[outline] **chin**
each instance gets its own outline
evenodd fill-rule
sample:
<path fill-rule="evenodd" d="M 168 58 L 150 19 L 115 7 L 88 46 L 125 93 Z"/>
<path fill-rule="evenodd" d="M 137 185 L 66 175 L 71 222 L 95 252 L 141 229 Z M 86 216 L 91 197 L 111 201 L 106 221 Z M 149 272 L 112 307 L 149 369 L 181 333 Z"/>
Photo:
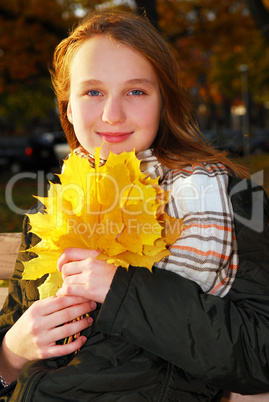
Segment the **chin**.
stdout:
<path fill-rule="evenodd" d="M 126 151 L 126 152 L 130 152 L 131 151 L 128 147 L 110 146 L 111 145 L 105 146 L 108 144 L 105 144 L 101 145 L 100 157 L 103 159 L 107 159 L 111 151 L 114 154 L 120 154 Z"/>

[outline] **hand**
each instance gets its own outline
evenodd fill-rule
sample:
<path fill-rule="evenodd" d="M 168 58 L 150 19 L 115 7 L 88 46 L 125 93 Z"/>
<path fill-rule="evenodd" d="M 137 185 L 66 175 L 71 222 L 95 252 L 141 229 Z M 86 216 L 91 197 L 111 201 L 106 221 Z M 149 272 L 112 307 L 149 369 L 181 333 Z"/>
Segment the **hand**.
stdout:
<path fill-rule="evenodd" d="M 114 264 L 109 264 L 106 262 L 96 258 L 100 252 L 96 250 L 92 250 L 75 248 L 67 248 L 58 260 L 58 270 L 62 273 L 63 281 L 63 286 L 57 293 L 58 296 L 62 296 L 66 295 L 71 296 L 81 296 L 89 300 L 93 300 L 100 303 L 103 303 L 108 292 L 113 278 L 117 268 Z"/>
<path fill-rule="evenodd" d="M 74 322 L 70 322 L 78 317 L 82 316 L 96 308 L 96 303 L 88 301 L 81 297 L 59 297 L 53 296 L 53 297 L 37 301 L 22 315 L 6 334 L 0 351 L 1 355 L 0 368 L 2 373 L 5 373 L 5 377 L 6 381 L 13 381 L 27 361 L 56 357 L 66 355 L 74 352 L 83 346 L 87 339 L 85 336 L 81 336 L 69 344 L 61 345 L 56 344 L 57 341 L 75 334 L 90 326 L 93 321 L 91 317 L 86 317 L 80 320 Z"/>

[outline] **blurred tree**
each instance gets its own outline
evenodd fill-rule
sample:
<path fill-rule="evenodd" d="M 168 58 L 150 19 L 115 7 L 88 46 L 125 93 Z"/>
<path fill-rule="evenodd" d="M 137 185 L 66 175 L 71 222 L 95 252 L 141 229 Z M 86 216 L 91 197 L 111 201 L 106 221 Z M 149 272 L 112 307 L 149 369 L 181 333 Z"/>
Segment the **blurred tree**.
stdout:
<path fill-rule="evenodd" d="M 234 99 L 241 100 L 241 80 L 239 66 L 246 63 L 249 68 L 249 78 L 250 90 L 254 99 L 259 102 L 264 102 L 269 97 L 269 49 L 256 26 L 244 0 L 193 0 L 170 1 L 164 0 L 159 0 L 158 4 L 159 24 L 166 37 L 170 40 L 177 55 L 184 76 L 193 92 L 198 103 L 203 104 L 201 110 L 210 117 L 216 120 L 218 119 L 217 113 L 219 108 L 220 119 L 225 118 L 226 109 L 230 114 L 231 105 Z M 212 122 L 209 118 L 208 125 L 212 126 Z"/>
<path fill-rule="evenodd" d="M 44 1 L 36 0 L 0 0 L 0 129 L 2 133 L 6 122 L 9 133 L 13 127 L 16 133 L 26 130 L 32 131 L 36 128 L 31 127 L 31 123 L 45 120 L 48 115 L 54 116 L 54 121 L 59 122 L 55 117 L 55 102 L 53 93 L 51 89 L 50 76 L 48 70 L 55 47 L 73 25 L 90 10 L 94 9 L 97 5 L 105 2 L 100 0 L 48 0 Z M 109 1 L 105 3 L 112 6 L 114 1 Z"/>
<path fill-rule="evenodd" d="M 45 2 L 26 0 L 12 0 L 8 2 L 1 0 L 0 5 L 0 69 L 1 73 L 0 80 L 0 115 L 5 117 L 13 125 L 16 130 L 22 130 L 32 118 L 44 118 L 54 107 L 53 97 L 50 88 L 48 69 L 49 58 L 60 37 L 65 35 L 68 25 L 62 17 L 62 10 L 57 1 L 49 0 Z"/>
<path fill-rule="evenodd" d="M 233 98 L 240 98 L 241 88 L 239 66 L 246 63 L 249 67 L 250 89 L 254 99 L 259 102 L 268 101 L 269 87 L 269 49 L 259 32 L 246 5 L 249 0 L 177 0 L 47 0 L 43 2 L 39 0 L 0 0 L 0 125 L 2 115 L 18 130 L 24 130 L 31 123 L 43 119 L 50 113 L 55 115 L 54 97 L 51 87 L 48 69 L 55 46 L 67 33 L 68 29 L 89 11 L 97 7 L 123 4 L 133 7 L 137 6 L 140 13 L 145 11 L 149 18 L 164 34 L 171 44 L 181 66 L 182 73 L 196 100 L 199 107 L 214 120 L 218 118 L 218 113 L 223 113 L 226 104 L 229 111 Z M 208 125 L 213 123 L 208 118 Z"/>

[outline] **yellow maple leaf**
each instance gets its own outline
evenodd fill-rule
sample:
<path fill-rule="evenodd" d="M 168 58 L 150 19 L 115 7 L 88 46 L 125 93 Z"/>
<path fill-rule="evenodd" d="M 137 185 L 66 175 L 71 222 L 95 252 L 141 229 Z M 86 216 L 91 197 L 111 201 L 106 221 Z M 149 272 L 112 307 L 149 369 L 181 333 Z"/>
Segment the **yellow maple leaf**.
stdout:
<path fill-rule="evenodd" d="M 98 258 L 126 268 L 130 265 L 146 267 L 151 270 L 155 262 L 170 254 L 169 246 L 174 243 L 179 236 L 184 226 L 181 220 L 169 217 L 164 211 L 169 195 L 158 184 L 158 179 L 152 179 L 140 172 L 140 162 L 136 157 L 134 152 L 124 152 L 118 155 L 111 153 L 103 166 L 99 166 L 100 156 L 100 148 L 96 148 L 96 168 L 91 167 L 87 159 L 83 159 L 72 153 L 65 163 L 63 173 L 59 175 L 61 185 L 52 183 L 47 197 L 36 197 L 45 205 L 45 211 L 29 215 L 31 231 L 40 237 L 41 241 L 29 250 L 38 256 L 24 263 L 23 279 L 34 280 L 41 277 L 45 274 L 49 274 L 46 280 L 39 288 L 40 299 L 56 294 L 62 283 L 61 275 L 57 270 L 57 260 L 64 250 L 69 247 L 96 249 L 100 251 Z"/>

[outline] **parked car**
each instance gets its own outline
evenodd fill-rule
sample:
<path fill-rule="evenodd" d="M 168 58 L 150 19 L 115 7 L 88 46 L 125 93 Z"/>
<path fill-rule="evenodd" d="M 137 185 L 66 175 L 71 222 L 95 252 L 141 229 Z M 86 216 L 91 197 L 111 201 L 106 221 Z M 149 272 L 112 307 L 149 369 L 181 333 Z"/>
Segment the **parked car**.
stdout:
<path fill-rule="evenodd" d="M 260 154 L 264 153 L 269 152 L 269 129 L 253 129 L 253 135 L 250 139 L 249 143 L 250 151 L 251 154 Z"/>
<path fill-rule="evenodd" d="M 69 153 L 69 147 L 63 132 L 58 132 L 56 133 L 45 133 L 41 135 L 31 136 L 20 136 L 0 137 L 0 167 L 13 173 L 16 173 L 27 170 L 35 170 L 33 171 L 42 170 L 49 171 L 54 168 L 58 168 L 60 165 L 60 161 Z"/>
<path fill-rule="evenodd" d="M 237 156 L 242 155 L 244 147 L 243 142 L 243 136 L 241 130 L 229 129 L 222 129 L 217 131 L 213 130 L 209 130 L 202 132 L 207 141 L 211 144 L 216 148 L 220 150 L 227 150 L 230 155 Z"/>
<path fill-rule="evenodd" d="M 244 151 L 245 147 L 244 138 L 243 134 L 241 130 L 227 129 L 222 129 L 218 131 L 212 130 L 203 131 L 203 133 L 207 141 L 211 143 L 215 148 L 222 150 L 227 150 L 230 155 L 235 156 L 239 156 L 244 155 Z M 255 128 L 251 129 L 248 140 L 248 146 L 250 154 L 260 154 L 265 152 L 269 152 L 269 129 L 259 129 Z"/>

